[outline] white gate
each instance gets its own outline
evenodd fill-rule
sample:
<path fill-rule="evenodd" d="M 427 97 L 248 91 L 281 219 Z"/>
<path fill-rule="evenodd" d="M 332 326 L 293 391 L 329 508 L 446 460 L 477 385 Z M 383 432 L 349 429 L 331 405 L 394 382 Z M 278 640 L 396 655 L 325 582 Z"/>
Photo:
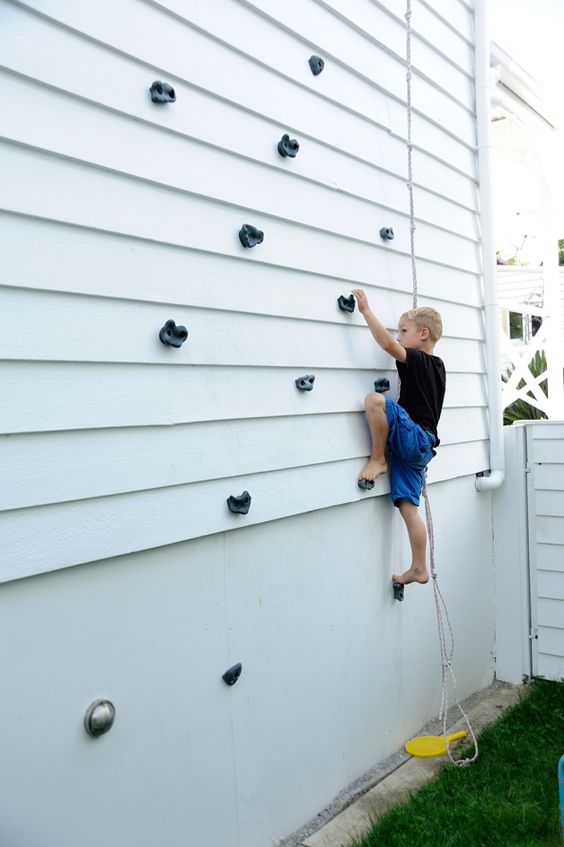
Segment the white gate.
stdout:
<path fill-rule="evenodd" d="M 496 600 L 496 675 L 498 679 L 519 684 L 524 676 L 540 675 L 550 679 L 564 679 L 564 423 L 555 421 L 528 421 L 504 428 L 506 461 L 506 480 L 493 496 Z"/>
<path fill-rule="evenodd" d="M 526 426 L 527 485 L 530 597 L 530 634 L 532 649 L 532 673 L 550 679 L 564 679 L 564 422 L 538 422 Z"/>

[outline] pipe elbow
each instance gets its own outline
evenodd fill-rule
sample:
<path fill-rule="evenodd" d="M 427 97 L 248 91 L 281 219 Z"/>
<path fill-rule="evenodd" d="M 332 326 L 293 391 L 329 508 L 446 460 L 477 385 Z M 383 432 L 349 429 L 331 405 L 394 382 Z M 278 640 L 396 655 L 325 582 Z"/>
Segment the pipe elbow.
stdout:
<path fill-rule="evenodd" d="M 497 470 L 492 470 L 488 476 L 480 476 L 475 478 L 475 486 L 478 491 L 489 491 L 497 489 L 503 484 L 505 477 L 505 470 L 495 469 Z"/>

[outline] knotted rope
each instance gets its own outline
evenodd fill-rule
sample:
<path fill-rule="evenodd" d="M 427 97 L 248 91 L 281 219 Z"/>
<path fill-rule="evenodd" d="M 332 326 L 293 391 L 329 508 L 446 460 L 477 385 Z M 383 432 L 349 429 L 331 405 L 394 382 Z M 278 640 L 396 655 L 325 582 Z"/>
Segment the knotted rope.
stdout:
<path fill-rule="evenodd" d="M 478 745 L 475 734 L 468 718 L 458 699 L 455 676 L 452 666 L 454 651 L 454 636 L 446 604 L 439 587 L 435 559 L 434 529 L 427 487 L 427 473 L 425 469 L 422 493 L 424 499 L 426 524 L 429 543 L 430 567 L 435 603 L 441 659 L 442 680 L 441 703 L 439 717 L 442 722 L 443 735 L 450 761 L 457 766 L 466 766 L 474 762 L 478 757 Z M 410 249 L 411 255 L 413 308 L 417 308 L 417 280 L 415 256 L 415 221 L 413 196 L 412 131 L 412 107 L 411 84 L 412 77 L 411 54 L 412 31 L 411 26 L 411 0 L 407 0 L 406 27 L 407 132 L 408 174 L 407 186 L 409 194 L 410 224 Z M 449 673 L 452 680 L 454 700 L 468 728 L 475 750 L 472 757 L 456 760 L 452 756 L 447 739 L 448 691 Z"/>

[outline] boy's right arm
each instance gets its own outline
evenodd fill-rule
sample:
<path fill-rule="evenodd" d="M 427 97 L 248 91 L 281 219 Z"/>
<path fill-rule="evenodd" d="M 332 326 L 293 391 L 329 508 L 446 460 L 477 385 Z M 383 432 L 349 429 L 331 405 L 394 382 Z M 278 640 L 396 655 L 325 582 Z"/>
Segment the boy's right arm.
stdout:
<path fill-rule="evenodd" d="M 360 289 L 354 289 L 352 292 L 356 299 L 359 309 L 372 333 L 374 338 L 381 348 L 395 359 L 401 362 L 405 362 L 407 357 L 406 351 L 392 336 L 370 309 L 366 295 L 364 291 Z"/>

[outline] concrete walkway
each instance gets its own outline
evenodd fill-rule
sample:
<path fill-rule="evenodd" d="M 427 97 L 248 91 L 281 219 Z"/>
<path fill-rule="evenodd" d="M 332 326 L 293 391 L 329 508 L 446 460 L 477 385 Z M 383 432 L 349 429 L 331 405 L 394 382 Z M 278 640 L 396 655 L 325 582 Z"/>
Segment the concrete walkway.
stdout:
<path fill-rule="evenodd" d="M 352 786 L 312 822 L 284 841 L 280 847 L 349 847 L 352 837 L 357 837 L 368 831 L 375 820 L 392 807 L 404 801 L 420 787 L 436 776 L 443 762 L 449 761 L 447 754 L 433 758 L 422 758 L 410 757 L 402 750 L 382 763 L 383 774 L 378 775 L 378 768 L 374 769 L 370 788 Z M 518 702 L 522 695 L 523 687 L 495 681 L 492 686 L 468 698 L 462 705 L 469 718 L 476 735 L 489 723 L 495 720 L 510 706 Z M 416 735 L 443 734 L 438 721 L 434 720 L 421 729 Z M 459 720 L 449 725 L 448 734 L 466 728 L 465 722 Z M 452 709 L 448 716 L 461 715 Z"/>

